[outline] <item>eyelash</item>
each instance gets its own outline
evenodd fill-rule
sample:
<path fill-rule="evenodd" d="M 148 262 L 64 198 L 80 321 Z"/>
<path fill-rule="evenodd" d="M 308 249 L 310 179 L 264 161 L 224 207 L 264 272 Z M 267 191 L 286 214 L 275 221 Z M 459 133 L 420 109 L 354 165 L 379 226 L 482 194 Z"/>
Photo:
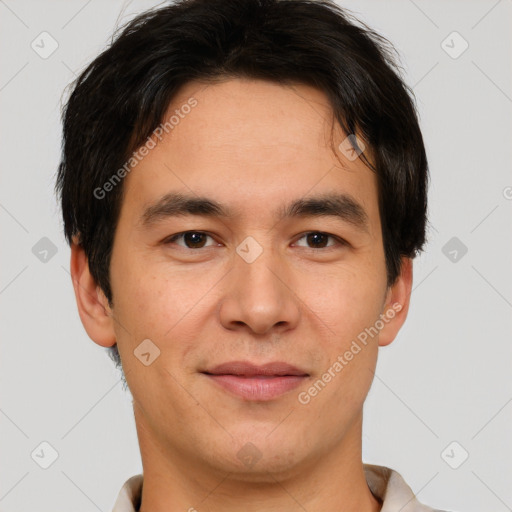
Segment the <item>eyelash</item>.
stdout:
<path fill-rule="evenodd" d="M 306 237 L 311 234 L 317 234 L 324 235 L 332 239 L 336 240 L 337 245 L 333 245 L 325 247 L 319 248 L 306 247 L 312 251 L 325 250 L 332 249 L 338 246 L 347 246 L 350 244 L 341 238 L 336 236 L 329 233 L 318 231 L 310 231 L 302 234 L 300 238 L 297 239 L 297 241 L 302 239 Z M 187 231 L 178 233 L 164 240 L 163 244 L 170 244 L 181 238 L 185 235 L 191 233 L 204 235 L 208 236 L 213 239 L 212 235 L 206 232 L 200 231 Z M 196 251 L 201 249 L 205 249 L 213 246 L 201 247 L 196 249 L 187 247 L 179 246 L 183 248 Z"/>

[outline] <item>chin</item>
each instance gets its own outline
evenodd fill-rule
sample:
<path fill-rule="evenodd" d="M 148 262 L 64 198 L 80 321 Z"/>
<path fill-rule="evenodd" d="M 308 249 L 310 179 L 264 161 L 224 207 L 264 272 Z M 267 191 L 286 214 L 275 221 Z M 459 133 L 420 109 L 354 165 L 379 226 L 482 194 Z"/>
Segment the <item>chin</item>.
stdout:
<path fill-rule="evenodd" d="M 292 435 L 284 430 L 279 433 L 265 429 L 258 433 L 249 436 L 247 432 L 234 435 L 229 445 L 224 447 L 224 452 L 220 446 L 213 462 L 221 471 L 232 473 L 229 479 L 255 483 L 274 483 L 278 480 L 285 480 L 296 473 L 300 473 L 300 467 L 304 465 L 311 456 L 302 452 L 304 446 L 300 436 Z"/>

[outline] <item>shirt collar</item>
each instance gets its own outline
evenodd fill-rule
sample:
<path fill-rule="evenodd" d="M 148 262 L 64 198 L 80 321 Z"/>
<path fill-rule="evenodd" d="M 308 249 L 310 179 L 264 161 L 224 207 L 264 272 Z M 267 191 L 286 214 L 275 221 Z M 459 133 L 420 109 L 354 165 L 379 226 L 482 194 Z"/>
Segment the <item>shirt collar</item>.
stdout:
<path fill-rule="evenodd" d="M 382 501 L 382 505 L 381 512 L 396 512 L 398 509 L 401 512 L 437 512 L 431 508 L 421 504 L 416 498 L 414 494 L 399 473 L 387 467 L 367 464 L 363 465 L 368 486 L 373 494 Z M 138 474 L 128 479 L 121 488 L 113 508 L 112 512 L 137 512 L 140 506 L 143 478 L 143 474 Z"/>

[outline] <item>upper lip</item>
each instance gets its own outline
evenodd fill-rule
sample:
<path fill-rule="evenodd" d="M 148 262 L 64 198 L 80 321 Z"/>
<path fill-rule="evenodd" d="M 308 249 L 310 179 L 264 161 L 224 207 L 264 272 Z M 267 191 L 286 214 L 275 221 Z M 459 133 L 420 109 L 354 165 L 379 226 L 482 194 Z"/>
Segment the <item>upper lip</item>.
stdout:
<path fill-rule="evenodd" d="M 308 373 L 294 366 L 284 362 L 272 362 L 261 365 L 257 365 L 250 362 L 242 361 L 231 361 L 219 365 L 204 371 L 202 373 L 217 375 L 229 375 L 254 376 L 262 375 L 265 376 L 307 376 Z"/>

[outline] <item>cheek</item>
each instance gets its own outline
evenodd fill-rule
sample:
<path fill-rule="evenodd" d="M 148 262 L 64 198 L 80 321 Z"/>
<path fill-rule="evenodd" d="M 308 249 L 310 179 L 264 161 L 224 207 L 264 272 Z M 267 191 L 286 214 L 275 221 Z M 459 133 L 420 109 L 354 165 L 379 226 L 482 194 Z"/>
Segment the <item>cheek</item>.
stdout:
<path fill-rule="evenodd" d="M 367 278 L 362 279 L 355 273 L 336 280 L 331 279 L 329 287 L 317 299 L 319 317 L 330 328 L 326 337 L 317 339 L 327 357 L 327 363 L 318 377 L 325 382 L 329 381 L 329 389 L 318 403 L 319 408 L 322 402 L 331 404 L 334 411 L 341 415 L 348 415 L 360 408 L 371 385 L 378 355 L 378 332 L 374 327 L 380 317 L 383 297 L 385 293 L 385 282 L 380 275 L 366 273 Z"/>
<path fill-rule="evenodd" d="M 308 299 L 307 304 L 311 310 L 315 312 L 321 322 L 330 327 L 330 338 L 335 338 L 335 345 L 340 348 L 378 320 L 381 310 L 386 291 L 385 270 L 380 268 L 375 262 L 371 265 L 354 265 L 341 267 L 327 275 L 308 275 Z"/>
<path fill-rule="evenodd" d="M 158 337 L 161 333 L 154 328 L 162 324 L 168 325 L 171 321 L 171 317 L 176 305 L 171 303 L 173 295 L 168 293 L 169 279 L 165 279 L 153 273 L 136 259 L 133 253 L 124 258 L 112 258 L 111 275 L 111 281 L 114 298 L 114 314 L 120 325 L 116 327 L 121 337 L 131 339 L 129 344 L 136 344 L 146 338 Z"/>
<path fill-rule="evenodd" d="M 117 313 L 130 327 L 130 332 L 139 336 L 161 338 L 166 334 L 184 313 L 188 302 L 182 291 L 176 291 L 176 282 L 173 290 L 171 279 L 156 275 L 146 271 L 136 273 L 132 268 L 129 278 L 123 279 L 119 286 L 119 297 Z"/>
<path fill-rule="evenodd" d="M 112 276 L 112 283 L 117 298 L 114 305 L 114 312 L 120 324 L 115 327 L 122 342 L 118 345 L 126 351 L 133 350 L 143 340 L 149 338 L 158 346 L 161 351 L 165 351 L 166 361 L 171 364 L 178 364 L 197 343 L 198 336 L 212 311 L 208 293 L 218 279 L 213 275 L 193 274 L 175 269 L 168 273 L 166 265 L 159 264 L 151 265 L 142 265 L 137 261 L 126 258 L 117 268 L 117 274 Z"/>

